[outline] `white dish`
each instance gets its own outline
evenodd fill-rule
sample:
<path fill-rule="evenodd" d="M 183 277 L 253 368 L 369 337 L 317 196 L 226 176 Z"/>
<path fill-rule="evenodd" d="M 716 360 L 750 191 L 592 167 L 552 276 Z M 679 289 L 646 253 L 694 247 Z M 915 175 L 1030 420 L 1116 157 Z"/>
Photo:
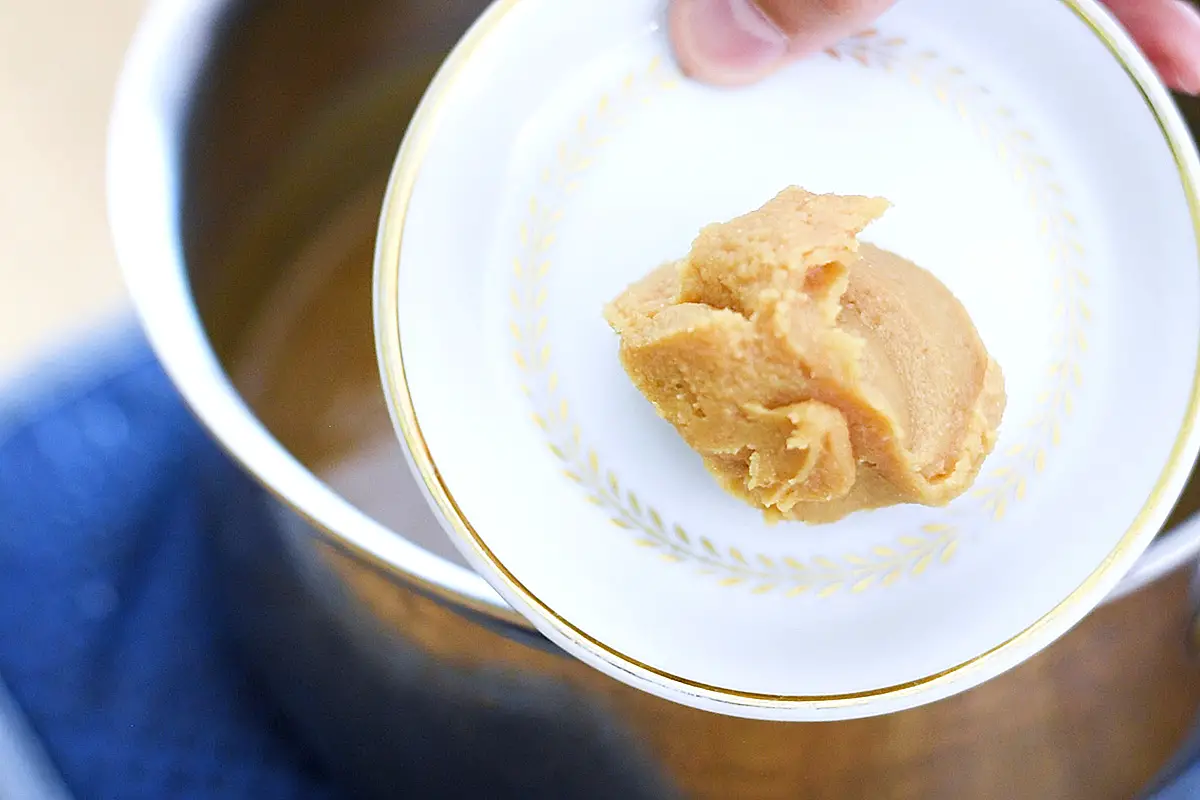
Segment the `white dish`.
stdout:
<path fill-rule="evenodd" d="M 460 551 L 509 603 L 564 649 L 620 680 L 678 702 L 729 714 L 788 720 L 838 719 L 895 711 L 963 691 L 1022 661 L 1061 635 L 1109 592 L 1154 536 L 1182 487 L 1195 455 L 1200 318 L 1195 149 L 1167 93 L 1117 25 L 1091 0 L 967 4 L 954 0 L 903 0 L 868 32 L 745 90 L 718 90 L 685 80 L 673 64 L 655 0 L 510 0 L 495 4 L 461 43 L 431 87 L 400 152 L 383 219 L 377 267 L 377 329 L 390 405 L 415 470 Z M 944 509 L 905 507 L 862 513 L 830 526 L 765 525 L 756 511 L 725 495 L 623 374 L 601 308 L 624 287 L 659 263 L 683 255 L 701 226 L 753 209 L 790 183 L 816 191 L 884 195 L 896 206 L 863 236 L 931 269 L 963 301 L 1005 374 L 1009 400 L 999 444 L 972 492 Z"/>

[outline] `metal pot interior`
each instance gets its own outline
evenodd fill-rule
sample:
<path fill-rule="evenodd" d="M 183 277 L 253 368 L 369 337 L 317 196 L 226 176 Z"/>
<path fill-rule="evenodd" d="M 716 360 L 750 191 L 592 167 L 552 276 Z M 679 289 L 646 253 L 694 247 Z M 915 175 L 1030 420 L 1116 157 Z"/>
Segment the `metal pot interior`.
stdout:
<path fill-rule="evenodd" d="M 400 0 L 357 0 L 332 15 L 327 3 L 301 1 L 231 4 L 204 69 L 186 128 L 181 216 L 183 249 L 195 302 L 214 351 L 248 405 L 283 447 L 359 509 L 428 550 L 461 565 L 460 558 L 438 528 L 407 471 L 386 412 L 375 361 L 370 308 L 371 256 L 385 179 L 412 112 L 443 56 L 488 3 L 482 0 L 431 3 Z"/>

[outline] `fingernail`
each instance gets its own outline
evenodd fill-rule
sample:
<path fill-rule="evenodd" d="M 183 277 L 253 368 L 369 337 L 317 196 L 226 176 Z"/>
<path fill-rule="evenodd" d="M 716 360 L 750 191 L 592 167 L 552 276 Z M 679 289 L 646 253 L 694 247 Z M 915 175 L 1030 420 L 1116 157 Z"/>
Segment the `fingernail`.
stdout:
<path fill-rule="evenodd" d="M 678 15 L 676 31 L 677 45 L 683 51 L 684 61 L 694 72 L 703 73 L 700 77 L 717 82 L 734 83 L 755 79 L 779 64 L 788 51 L 788 39 L 752 0 L 683 0 L 677 4 Z"/>
<path fill-rule="evenodd" d="M 1200 93 L 1200 52 L 1196 49 L 1200 41 L 1200 12 L 1190 3 L 1183 0 L 1174 0 L 1179 13 L 1175 34 L 1178 38 L 1180 52 L 1171 67 L 1168 81 L 1179 91 L 1193 95 Z"/>
<path fill-rule="evenodd" d="M 1177 75 L 1175 88 L 1182 93 L 1194 96 L 1200 94 L 1200 73 L 1194 68 L 1184 71 L 1180 71 Z"/>
<path fill-rule="evenodd" d="M 1173 3 L 1186 21 L 1184 24 L 1190 24 L 1193 28 L 1200 25 L 1200 12 L 1191 0 L 1173 0 Z"/>
<path fill-rule="evenodd" d="M 1194 95 L 1200 92 L 1200 75 L 1193 70 L 1186 69 L 1184 65 L 1174 64 L 1166 64 L 1159 67 L 1159 71 L 1165 83 L 1172 89 L 1185 94 Z"/>

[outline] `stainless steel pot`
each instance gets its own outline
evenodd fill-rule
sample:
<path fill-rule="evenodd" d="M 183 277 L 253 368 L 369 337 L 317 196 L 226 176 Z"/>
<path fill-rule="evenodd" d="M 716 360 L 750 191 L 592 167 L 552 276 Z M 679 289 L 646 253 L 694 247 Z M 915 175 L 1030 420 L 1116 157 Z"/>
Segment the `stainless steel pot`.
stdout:
<path fill-rule="evenodd" d="M 244 470 L 210 475 L 215 552 L 226 580 L 230 623 L 251 663 L 318 752 L 361 796 L 599 797 L 1127 797 L 1165 761 L 1200 701 L 1200 682 L 1183 650 L 1189 614 L 1183 568 L 1200 553 L 1200 489 L 1195 490 L 1117 593 L 1077 630 L 1028 664 L 969 694 L 893 717 L 825 725 L 776 725 L 706 715 L 639 694 L 560 654 L 502 604 L 486 583 L 456 560 L 421 501 L 391 434 L 375 369 L 370 320 L 370 251 L 386 174 L 411 111 L 439 59 L 487 3 L 479 0 L 155 0 L 138 33 L 120 86 L 110 135 L 110 208 L 116 243 L 134 301 L 162 361 L 199 418 Z"/>

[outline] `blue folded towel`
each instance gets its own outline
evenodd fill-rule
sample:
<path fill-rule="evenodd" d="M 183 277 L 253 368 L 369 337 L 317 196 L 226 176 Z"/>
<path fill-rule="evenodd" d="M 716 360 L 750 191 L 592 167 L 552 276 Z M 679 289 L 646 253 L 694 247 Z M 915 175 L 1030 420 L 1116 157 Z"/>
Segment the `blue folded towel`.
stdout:
<path fill-rule="evenodd" d="M 78 799 L 169 800 L 175 798 L 330 799 L 342 796 L 296 740 L 263 691 L 240 668 L 221 632 L 195 478 L 199 468 L 233 469 L 190 416 L 138 331 L 129 325 L 21 383 L 0 402 L 0 676 L 71 793 Z"/>

